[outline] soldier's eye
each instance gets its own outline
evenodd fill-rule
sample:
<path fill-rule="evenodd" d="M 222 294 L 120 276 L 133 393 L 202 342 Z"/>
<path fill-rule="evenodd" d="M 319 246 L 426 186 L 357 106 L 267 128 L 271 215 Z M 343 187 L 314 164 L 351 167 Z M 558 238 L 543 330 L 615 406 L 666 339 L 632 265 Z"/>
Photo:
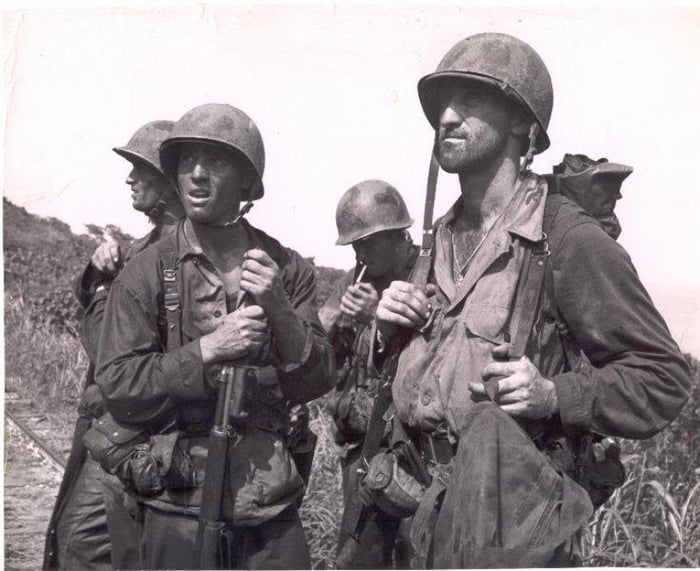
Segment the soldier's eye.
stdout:
<path fill-rule="evenodd" d="M 190 154 L 181 154 L 179 160 L 178 166 L 180 170 L 191 169 L 194 165 L 194 156 Z"/>

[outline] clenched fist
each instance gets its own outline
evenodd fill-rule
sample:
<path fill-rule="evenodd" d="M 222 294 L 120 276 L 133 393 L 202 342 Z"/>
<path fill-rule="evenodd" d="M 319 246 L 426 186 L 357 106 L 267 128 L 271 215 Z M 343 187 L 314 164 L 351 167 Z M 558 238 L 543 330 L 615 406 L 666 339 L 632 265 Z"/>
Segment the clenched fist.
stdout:
<path fill-rule="evenodd" d="M 251 249 L 246 252 L 241 274 L 240 289 L 251 294 L 259 305 L 272 315 L 275 310 L 289 303 L 287 295 L 283 287 L 280 270 L 278 266 L 267 253 L 259 249 Z"/>
<path fill-rule="evenodd" d="M 376 310 L 377 326 L 382 335 L 389 339 L 393 336 L 399 326 L 401 327 L 419 329 L 426 323 L 430 315 L 431 307 L 426 294 L 418 287 L 408 282 L 400 281 L 393 281 L 383 294 Z M 427 289 L 428 293 L 435 287 L 429 284 Z"/>
<path fill-rule="evenodd" d="M 237 360 L 250 355 L 254 355 L 268 343 L 270 334 L 267 317 L 264 310 L 258 305 L 244 307 L 226 315 L 216 330 L 200 338 L 200 345 L 203 362 L 206 364 L 223 361 Z"/>
<path fill-rule="evenodd" d="M 550 380 L 543 377 L 537 368 L 527 357 L 523 356 L 516 360 L 503 360 L 508 358 L 508 352 L 511 348 L 510 344 L 495 346 L 492 352 L 495 361 L 486 365 L 481 373 L 484 382 L 497 382 L 494 402 L 510 415 L 533 419 L 544 418 L 558 412 L 558 401 L 554 383 Z M 482 383 L 469 383 L 469 388 L 476 399 L 486 398 L 486 389 Z"/>
<path fill-rule="evenodd" d="M 92 256 L 90 262 L 94 269 L 101 274 L 112 278 L 116 276 L 123 263 L 121 250 L 118 242 L 113 239 L 109 239 L 98 246 Z"/>
<path fill-rule="evenodd" d="M 346 290 L 341 299 L 340 306 L 342 313 L 363 324 L 369 324 L 375 316 L 379 297 L 377 292 L 371 284 L 364 282 L 350 285 Z"/>

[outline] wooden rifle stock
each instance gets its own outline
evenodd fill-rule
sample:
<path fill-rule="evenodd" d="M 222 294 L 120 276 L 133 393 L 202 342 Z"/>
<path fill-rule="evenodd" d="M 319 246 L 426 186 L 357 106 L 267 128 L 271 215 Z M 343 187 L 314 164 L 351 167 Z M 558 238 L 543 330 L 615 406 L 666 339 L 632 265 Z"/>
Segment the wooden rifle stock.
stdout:
<path fill-rule="evenodd" d="M 218 391 L 214 425 L 210 431 L 206 469 L 203 487 L 196 546 L 196 550 L 199 555 L 199 569 L 218 569 L 223 567 L 221 544 L 222 537 L 226 524 L 222 513 L 223 493 L 226 471 L 229 441 L 229 422 L 226 414 L 228 407 L 226 398 L 232 384 L 233 378 L 229 371 L 229 367 L 223 366 L 221 373 L 221 379 Z"/>
<path fill-rule="evenodd" d="M 240 550 L 240 545 L 230 545 L 240 534 L 228 533 L 226 516 L 223 512 L 223 492 L 227 475 L 229 446 L 235 446 L 238 436 L 231 421 L 242 422 L 247 415 L 243 408 L 246 385 L 246 372 L 252 367 L 229 364 L 222 365 L 220 384 L 218 391 L 214 423 L 209 436 L 206 470 L 204 479 L 196 544 L 199 555 L 199 569 L 226 569 L 237 568 L 237 554 Z M 242 306 L 244 298 L 243 292 L 239 297 L 236 309 Z"/>

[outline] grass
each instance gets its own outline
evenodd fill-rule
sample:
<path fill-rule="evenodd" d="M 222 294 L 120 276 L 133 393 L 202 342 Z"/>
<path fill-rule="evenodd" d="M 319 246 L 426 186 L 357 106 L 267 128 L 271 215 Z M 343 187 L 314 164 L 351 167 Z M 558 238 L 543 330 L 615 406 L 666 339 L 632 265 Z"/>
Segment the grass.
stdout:
<path fill-rule="evenodd" d="M 42 409 L 75 408 L 82 390 L 84 375 L 88 365 L 87 358 L 78 339 L 70 334 L 53 331 L 51 327 L 39 324 L 31 318 L 22 302 L 5 298 L 5 390 L 17 393 L 22 398 L 31 399 L 34 405 Z"/>
<path fill-rule="evenodd" d="M 586 564 L 591 566 L 680 567 L 700 567 L 700 459 L 698 455 L 700 416 L 696 413 L 700 402 L 700 375 L 697 361 L 693 361 L 695 383 L 691 399 L 678 420 L 669 428 L 646 442 L 623 442 L 623 458 L 628 474 L 626 482 L 592 518 L 586 537 Z M 54 333 L 32 321 L 19 301 L 5 301 L 7 390 L 18 393 L 21 398 L 32 399 L 39 408 L 54 409 L 58 407 L 75 408 L 87 362 L 78 340 L 66 332 Z M 334 568 L 335 541 L 342 509 L 340 472 L 337 449 L 331 435 L 331 420 L 325 399 L 321 398 L 311 404 L 312 428 L 319 437 L 310 484 L 301 511 L 312 555 L 313 566 L 317 569 Z"/>

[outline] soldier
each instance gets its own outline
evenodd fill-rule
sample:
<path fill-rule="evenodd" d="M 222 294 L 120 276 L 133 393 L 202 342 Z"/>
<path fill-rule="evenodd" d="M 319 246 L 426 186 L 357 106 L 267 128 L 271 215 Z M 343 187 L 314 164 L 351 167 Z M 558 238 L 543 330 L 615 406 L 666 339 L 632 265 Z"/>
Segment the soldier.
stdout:
<path fill-rule="evenodd" d="M 399 569 L 408 562 L 400 560 L 401 553 L 397 543 L 400 520 L 377 510 L 364 510 L 359 521 L 351 527 L 361 527 L 360 534 L 348 529 L 354 503 L 358 502 L 357 489 L 358 468 L 362 465 L 363 444 L 374 402 L 379 389 L 379 379 L 368 370 L 368 360 L 372 337 L 372 328 L 379 296 L 393 280 L 406 279 L 418 253 L 406 229 L 413 224 L 403 199 L 396 189 L 384 181 L 368 180 L 357 184 L 344 193 L 338 204 L 336 218 L 339 245 L 351 244 L 356 253 L 357 265 L 341 279 L 319 313 L 320 319 L 329 336 L 335 352 L 339 381 L 332 398 L 336 442 L 343 447 L 342 468 L 345 511 L 339 539 L 337 564 L 339 568 L 392 568 L 395 561 Z"/>
<path fill-rule="evenodd" d="M 332 388 L 332 351 L 315 311 L 315 280 L 312 268 L 296 253 L 249 224 L 240 214 L 240 203 L 263 197 L 264 146 L 256 125 L 244 112 L 225 104 L 200 105 L 184 114 L 161 147 L 160 156 L 164 171 L 175 179 L 186 217 L 172 234 L 133 260 L 113 283 L 105 314 L 105 329 L 100 341 L 97 380 L 113 418 L 126 429 L 139 432 L 137 452 L 126 454 L 115 470 L 129 479 L 140 509 L 142 568 L 192 569 L 199 563 L 195 545 L 209 442 L 207 435 L 215 416 L 216 394 L 224 363 L 235 362 L 258 368 L 247 373 L 241 424 L 230 444 L 222 509 L 226 515 L 221 537 L 228 540 L 228 564 L 234 568 L 309 568 L 311 562 L 295 501 L 303 492 L 303 484 L 285 444 L 290 405 L 314 399 Z"/>
<path fill-rule="evenodd" d="M 544 179 L 527 170 L 533 155 L 549 147 L 547 130 L 552 107 L 552 84 L 544 62 L 528 44 L 506 34 L 488 33 L 469 37 L 454 45 L 433 73 L 419 80 L 418 91 L 422 107 L 435 132 L 434 158 L 445 171 L 458 174 L 462 194 L 450 211 L 435 223 L 424 246 L 431 264 L 422 267 L 422 251 L 412 282 L 396 281 L 385 290 L 377 308 L 378 350 L 385 355 L 401 347 L 392 392 L 400 429 L 404 431 L 407 450 L 418 449 L 425 469 L 415 477 L 423 486 L 410 530 L 416 564 L 442 568 L 568 565 L 580 561 L 577 537 L 594 509 L 587 492 L 596 482 L 597 464 L 617 460 L 606 453 L 602 435 L 647 439 L 675 419 L 688 397 L 690 378 L 687 364 L 640 281 L 627 253 L 603 229 L 598 222 L 565 196 L 550 192 Z M 582 350 L 594 366 L 576 372 L 566 357 Z"/>
<path fill-rule="evenodd" d="M 618 218 L 614 211 L 616 203 L 622 196 L 620 190 L 623 181 L 633 172 L 633 168 L 629 166 L 610 162 L 604 158 L 594 160 L 583 154 L 570 154 L 566 153 L 560 164 L 553 168 L 555 179 L 559 184 L 560 192 L 583 207 L 600 222 L 604 229 L 613 239 L 617 239 L 621 232 L 621 226 Z"/>
<path fill-rule="evenodd" d="M 168 136 L 173 125 L 173 121 L 153 121 L 139 128 L 125 146 L 112 149 L 131 163 L 132 168 L 125 182 L 132 189 L 132 207 L 146 215 L 154 227 L 147 235 L 133 243 L 125 254 L 119 242 L 111 237 L 97 248 L 87 266 L 75 280 L 74 289 L 76 297 L 85 310 L 81 330 L 81 338 L 90 362 L 70 454 L 48 530 L 45 552 L 44 568 L 85 569 L 136 568 L 138 564 L 137 542 L 134 523 L 121 505 L 124 499 L 120 484 L 114 478 L 102 473 L 97 463 L 88 456 L 82 442 L 82 437 L 93 421 L 105 412 L 103 400 L 94 380 L 94 367 L 104 308 L 111 283 L 126 262 L 172 230 L 183 211 L 174 188 L 161 169 L 158 153 L 161 142 Z"/>

